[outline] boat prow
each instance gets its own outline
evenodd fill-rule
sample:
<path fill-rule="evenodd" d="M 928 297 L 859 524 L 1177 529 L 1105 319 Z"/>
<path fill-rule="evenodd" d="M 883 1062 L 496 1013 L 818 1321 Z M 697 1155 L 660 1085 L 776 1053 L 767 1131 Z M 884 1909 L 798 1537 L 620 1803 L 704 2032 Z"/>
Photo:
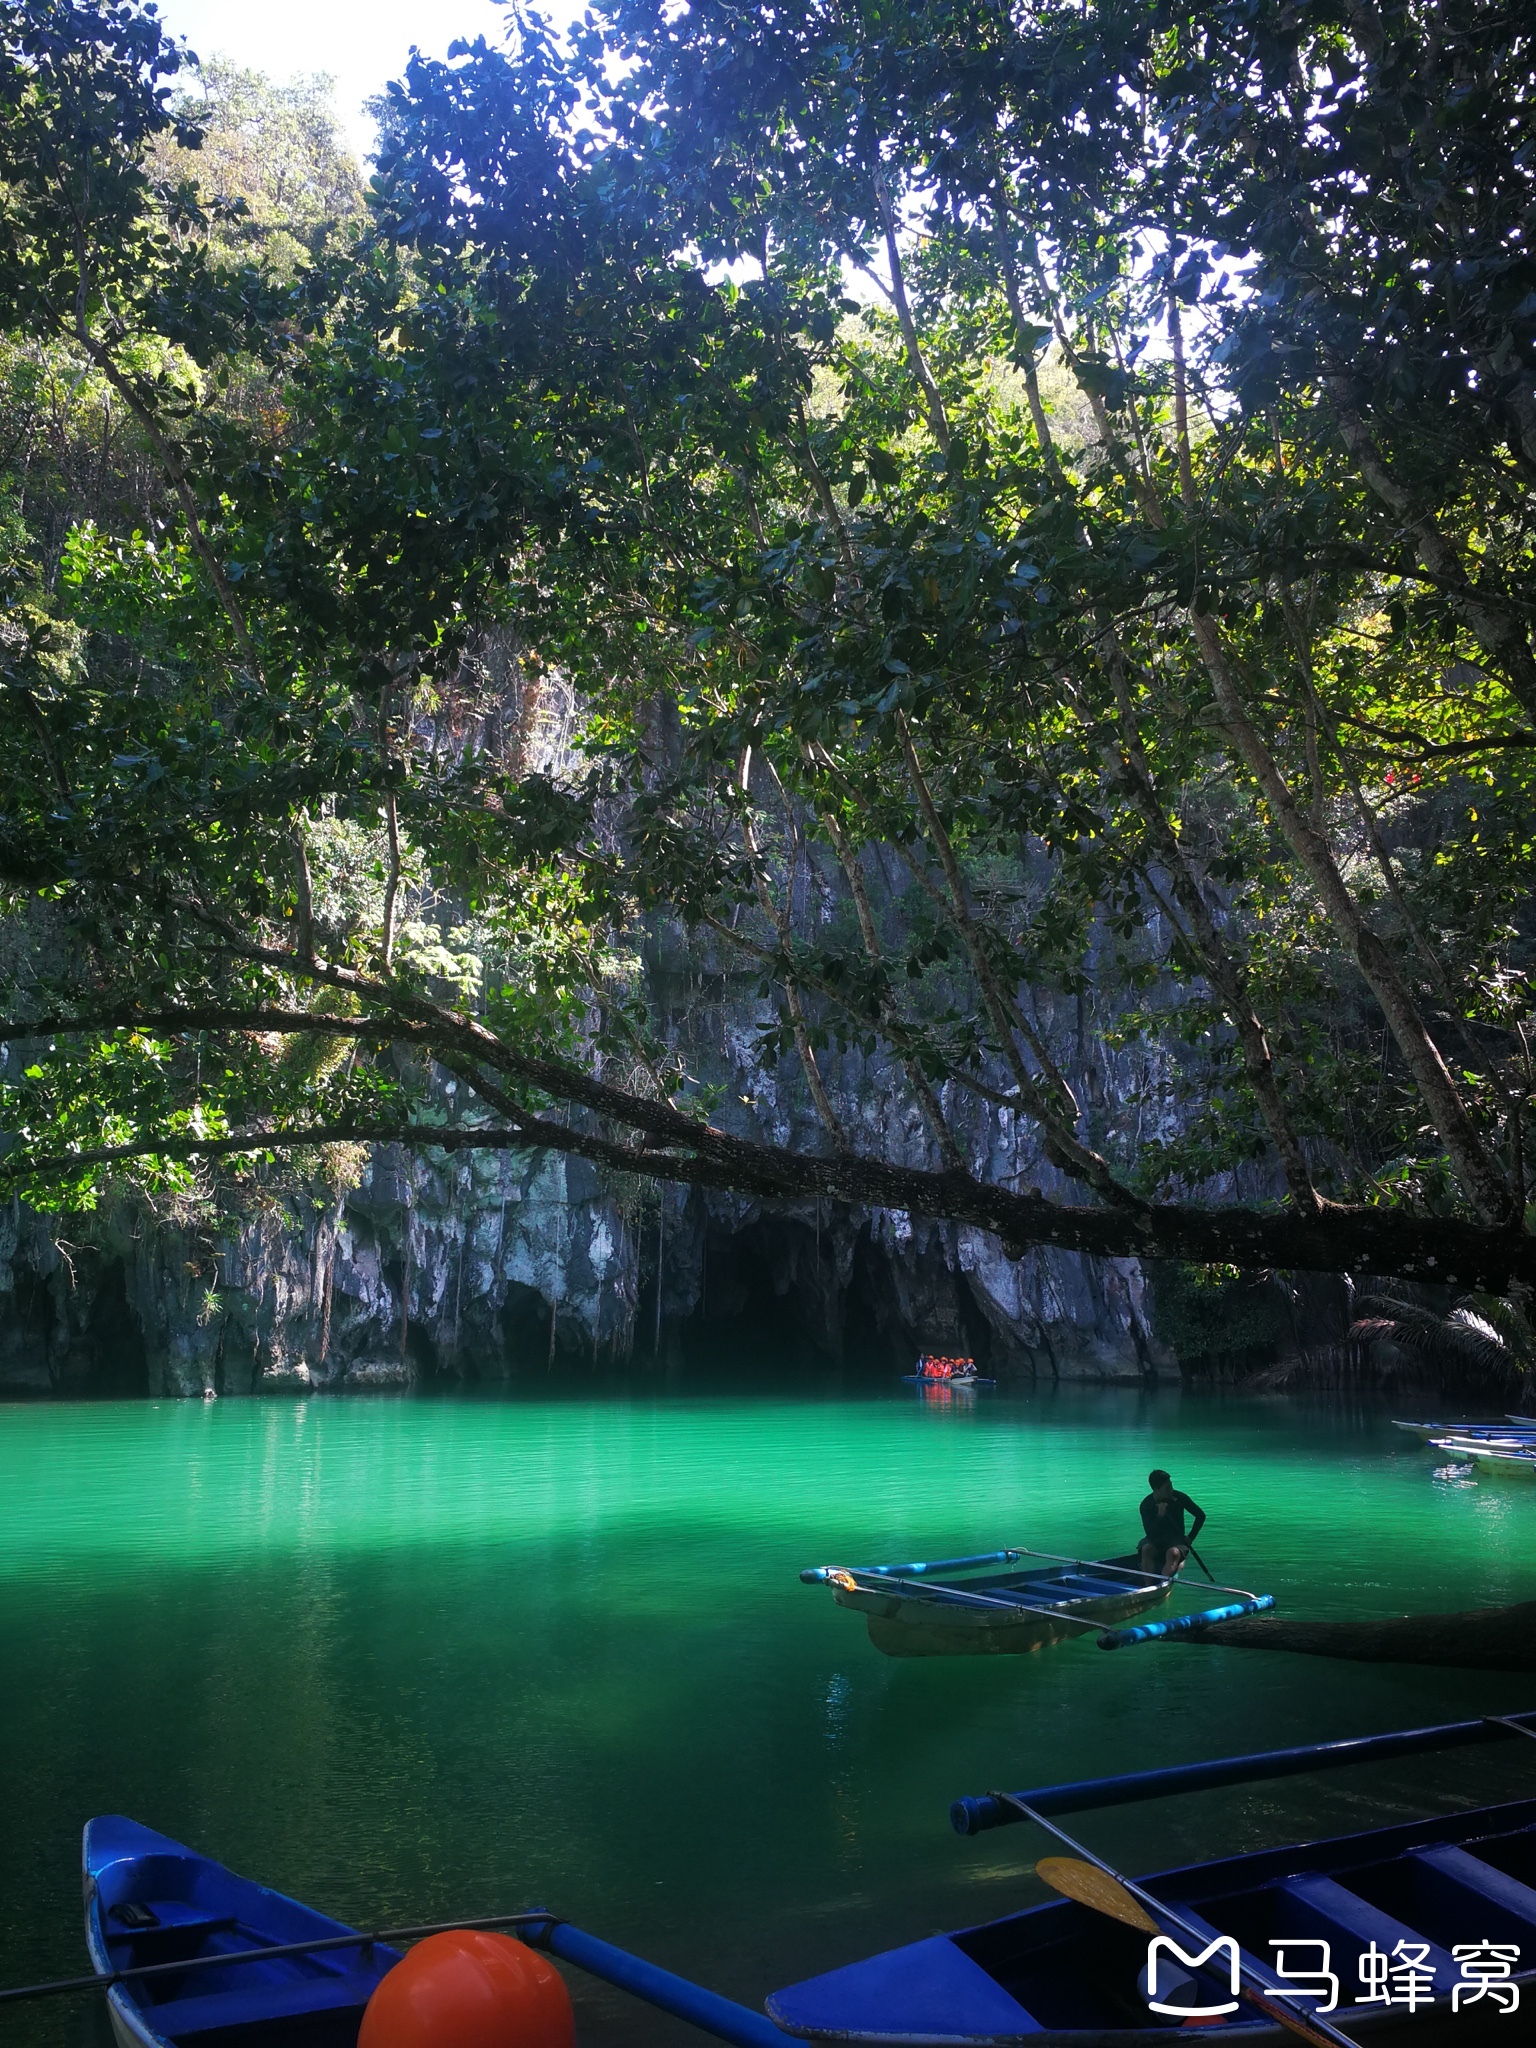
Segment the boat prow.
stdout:
<path fill-rule="evenodd" d="M 118 2048 L 327 2048 L 354 2048 L 367 1999 L 400 1953 L 383 1945 L 350 1947 L 222 1965 L 210 1960 L 222 1954 L 346 1936 L 357 1931 L 276 1891 L 237 1875 L 211 1859 L 126 1817 L 109 1814 L 88 1822 L 83 1843 L 86 1942 L 92 1966 L 99 1976 L 148 1965 L 179 1964 L 186 1966 L 108 1989 L 108 2011 Z"/>

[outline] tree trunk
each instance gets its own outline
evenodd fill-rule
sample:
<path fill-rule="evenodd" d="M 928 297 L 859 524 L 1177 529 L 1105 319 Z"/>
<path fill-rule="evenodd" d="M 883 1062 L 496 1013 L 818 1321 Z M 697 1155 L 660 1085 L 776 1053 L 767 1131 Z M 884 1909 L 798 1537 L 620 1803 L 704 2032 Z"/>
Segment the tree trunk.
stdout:
<path fill-rule="evenodd" d="M 1536 1600 L 1503 1607 L 1345 1622 L 1310 1622 L 1260 1614 L 1214 1624 L 1174 1640 L 1226 1647 L 1278 1650 L 1352 1660 L 1528 1672 L 1536 1671 Z"/>

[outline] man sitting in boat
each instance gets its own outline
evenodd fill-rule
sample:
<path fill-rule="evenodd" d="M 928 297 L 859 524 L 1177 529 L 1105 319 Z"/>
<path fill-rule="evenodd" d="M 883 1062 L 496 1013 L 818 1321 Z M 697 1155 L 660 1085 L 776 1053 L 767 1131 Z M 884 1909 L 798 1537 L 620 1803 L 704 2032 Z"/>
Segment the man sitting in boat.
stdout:
<path fill-rule="evenodd" d="M 1149 1475 L 1150 1493 L 1141 1503 L 1140 1511 L 1144 1534 L 1138 1550 L 1142 1570 L 1172 1578 L 1182 1566 L 1206 1518 L 1205 1512 L 1186 1494 L 1175 1490 L 1169 1472 L 1155 1468 Z M 1193 1526 L 1186 1536 L 1184 1518 L 1186 1511 L 1194 1517 Z"/>

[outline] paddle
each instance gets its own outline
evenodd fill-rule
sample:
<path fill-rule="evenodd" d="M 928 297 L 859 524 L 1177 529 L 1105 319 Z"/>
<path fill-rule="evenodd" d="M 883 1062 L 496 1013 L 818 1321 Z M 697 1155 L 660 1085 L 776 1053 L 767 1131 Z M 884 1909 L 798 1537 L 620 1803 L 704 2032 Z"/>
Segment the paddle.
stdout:
<path fill-rule="evenodd" d="M 1046 1882 L 1094 1909 L 1147 1932 L 1164 1933 L 1171 1931 L 1205 1951 L 1211 1942 L 1205 1930 L 1122 1875 L 1036 1809 L 1006 1792 L 988 1795 L 1041 1827 L 1071 1849 L 1094 1880 L 1090 1896 L 1088 1877 L 1072 1877 L 1073 1890 L 1040 1871 Z M 1286 1994 L 1260 1976 L 1238 1950 L 1237 1973 L 1245 1996 L 1263 2015 L 1316 2048 L 1358 2048 L 1348 2037 L 1321 2017 L 1296 2008 Z M 1073 1871 L 1070 1859 L 1047 1859 L 1058 1877 Z M 1139 1910 L 1143 1919 L 1131 1919 L 1132 1910 Z"/>
<path fill-rule="evenodd" d="M 1187 1547 L 1190 1555 L 1195 1561 L 1210 1583 L 1216 1584 L 1212 1575 L 1191 1542 Z"/>
<path fill-rule="evenodd" d="M 1161 1930 L 1118 1881 L 1093 1864 L 1062 1857 L 1048 1857 L 1036 1862 L 1036 1873 L 1046 1884 L 1059 1893 L 1149 1935 L 1157 1935 Z"/>

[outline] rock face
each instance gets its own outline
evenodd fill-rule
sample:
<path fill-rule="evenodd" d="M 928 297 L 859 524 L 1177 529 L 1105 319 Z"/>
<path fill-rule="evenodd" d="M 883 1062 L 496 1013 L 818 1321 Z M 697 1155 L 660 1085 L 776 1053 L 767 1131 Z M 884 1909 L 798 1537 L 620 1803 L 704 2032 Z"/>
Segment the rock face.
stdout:
<path fill-rule="evenodd" d="M 796 1362 L 887 1374 L 923 1349 L 972 1352 L 1002 1375 L 1137 1379 L 1177 1369 L 1151 1338 L 1144 1279 L 1137 1266 L 1042 1251 L 1014 1264 L 982 1232 L 812 1204 L 773 1208 L 697 1190 L 666 1189 L 638 1209 L 583 1161 L 515 1154 L 422 1158 L 382 1148 L 339 1202 L 289 1201 L 209 1227 L 167 1222 L 126 1208 L 91 1220 L 90 1235 L 10 1209 L 0 1220 L 0 1388 L 16 1391 L 282 1395 L 402 1388 L 423 1380 L 466 1381 L 723 1359 L 750 1369 Z"/>
<path fill-rule="evenodd" d="M 909 1368 L 918 1349 L 971 1352 L 996 1374 L 1137 1381 L 1177 1375 L 1177 1361 L 1153 1339 L 1146 1278 L 1137 1264 L 1040 1250 L 1015 1263 L 984 1232 L 823 1205 L 762 1205 L 693 1189 L 607 1186 L 588 1163 L 544 1155 L 410 1157 L 383 1147 L 347 1194 L 293 1192 L 187 1223 L 128 1206 L 84 1219 L 0 1215 L 0 1389 L 206 1395 L 385 1389 L 424 1379 L 466 1380 L 699 1359 L 807 1363 L 882 1373 Z M 704 982 L 680 932 L 648 926 L 643 953 L 651 995 L 692 1072 L 718 1085 L 721 1121 L 774 1143 L 816 1149 L 823 1141 L 796 1061 L 764 1062 L 759 1046 L 777 1014 L 757 996 L 758 969 L 735 977 L 717 962 Z M 1172 1087 L 1156 1047 L 1111 1045 L 1085 1000 L 1037 995 L 1035 1014 L 1097 1135 L 1148 1141 L 1171 1133 Z M 825 1058 L 822 1072 L 844 1130 L 859 1150 L 912 1164 L 932 1163 L 930 1141 L 899 1077 L 881 1057 L 853 1050 Z M 567 686 L 525 678 L 510 650 L 487 644 L 505 700 L 494 741 L 512 772 L 559 775 L 569 766 L 576 704 Z M 946 1091 L 945 1111 L 976 1172 L 1050 1193 L 1063 1183 L 1010 1110 Z M 834 866 L 810 857 L 800 914 L 822 916 L 841 885 Z M 867 881 L 878 909 L 909 886 L 896 858 L 869 848 Z M 424 744 L 454 740 L 423 727 Z"/>

